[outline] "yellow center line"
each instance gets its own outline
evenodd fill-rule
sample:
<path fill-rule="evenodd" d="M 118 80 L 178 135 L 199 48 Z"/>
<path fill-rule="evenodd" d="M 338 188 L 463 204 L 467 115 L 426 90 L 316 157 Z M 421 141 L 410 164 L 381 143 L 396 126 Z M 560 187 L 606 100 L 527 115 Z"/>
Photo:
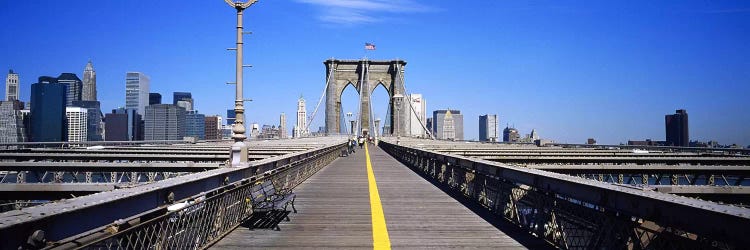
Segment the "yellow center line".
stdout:
<path fill-rule="evenodd" d="M 369 151 L 367 147 L 367 143 L 365 143 L 366 162 L 368 179 L 371 209 L 373 238 L 374 249 L 391 249 L 390 241 L 379 194 L 373 170 L 370 158 Z"/>

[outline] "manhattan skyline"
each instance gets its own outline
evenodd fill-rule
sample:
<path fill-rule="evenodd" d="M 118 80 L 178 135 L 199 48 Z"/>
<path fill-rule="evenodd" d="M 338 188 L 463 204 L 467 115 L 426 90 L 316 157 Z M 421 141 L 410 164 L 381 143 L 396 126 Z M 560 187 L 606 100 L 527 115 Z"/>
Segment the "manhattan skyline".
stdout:
<path fill-rule="evenodd" d="M 665 140 L 664 115 L 683 108 L 690 113 L 690 140 L 716 140 L 723 144 L 750 145 L 750 112 L 745 107 L 750 89 L 750 47 L 750 4 L 741 1 L 660 3 L 642 1 L 617 4 L 593 2 L 491 2 L 469 1 L 462 4 L 426 1 L 336 1 L 300 0 L 296 1 L 261 1 L 245 13 L 245 28 L 254 33 L 245 37 L 245 63 L 255 66 L 245 70 L 245 97 L 254 100 L 246 104 L 246 123 L 275 124 L 280 113 L 296 114 L 296 101 L 302 93 L 307 101 L 307 114 L 312 114 L 325 84 L 325 69 L 322 62 L 329 58 L 406 59 L 406 91 L 421 94 L 428 100 L 427 115 L 438 109 L 458 109 L 464 114 L 465 139 L 478 139 L 478 116 L 497 113 L 500 131 L 509 123 L 525 134 L 536 128 L 542 137 L 560 142 L 583 143 L 591 136 L 604 145 L 644 139 Z M 233 106 L 234 86 L 224 84 L 234 80 L 234 53 L 225 49 L 233 46 L 235 13 L 219 0 L 171 2 L 135 1 L 100 2 L 94 1 L 49 2 L 5 1 L 0 4 L 0 18 L 7 26 L 0 34 L 0 65 L 6 73 L 10 68 L 20 75 L 20 100 L 29 101 L 30 87 L 41 76 L 71 72 L 82 78 L 85 65 L 91 59 L 96 70 L 98 95 L 103 113 L 125 106 L 125 74 L 132 70 L 151 76 L 151 91 L 168 97 L 174 92 L 192 92 L 196 109 L 205 114 L 225 115 Z M 386 95 L 381 87 L 373 95 L 374 116 L 385 119 Z M 356 111 L 356 92 L 350 87 L 343 93 L 343 112 Z M 314 131 L 323 124 L 323 106 L 309 128 Z M 364 53 L 364 42 L 377 44 L 377 50 Z"/>

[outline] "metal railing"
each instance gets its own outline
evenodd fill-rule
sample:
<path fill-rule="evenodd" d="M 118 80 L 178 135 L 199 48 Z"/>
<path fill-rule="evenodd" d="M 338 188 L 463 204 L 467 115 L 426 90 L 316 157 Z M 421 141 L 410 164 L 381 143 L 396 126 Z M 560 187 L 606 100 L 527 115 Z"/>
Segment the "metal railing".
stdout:
<path fill-rule="evenodd" d="M 271 178 L 280 187 L 290 188 L 295 186 L 337 157 L 345 144 L 345 138 L 331 138 L 325 141 L 310 143 L 309 149 L 251 162 L 249 167 L 239 168 L 221 168 L 185 175 L 134 187 L 93 194 L 39 206 L 0 213 L 0 233 L 3 239 L 0 249 L 77 248 L 85 245 L 96 248 L 111 248 L 120 249 L 141 248 L 143 243 L 154 244 L 148 248 L 165 245 L 187 247 L 186 243 L 176 235 L 182 235 L 185 226 L 208 230 L 196 246 L 203 247 L 218 236 L 228 232 L 227 226 L 207 226 L 209 222 L 234 227 L 247 216 L 239 208 L 244 201 L 243 192 L 253 186 L 255 181 Z M 167 208 L 176 204 L 185 207 L 171 211 Z M 194 214 L 200 214 L 201 219 L 191 223 Z M 154 238 L 168 239 L 162 243 L 154 243 Z M 212 221 L 202 221 L 207 216 L 216 216 Z M 111 239 L 106 243 L 102 242 L 104 238 Z M 169 224 L 171 220 L 181 224 Z"/>
<path fill-rule="evenodd" d="M 527 230 L 533 235 L 543 239 L 556 247 L 567 249 L 731 249 L 746 247 L 750 242 L 745 233 L 750 226 L 750 210 L 737 207 L 655 192 L 634 190 L 585 179 L 532 169 L 524 169 L 488 161 L 401 146 L 387 142 L 380 142 L 380 146 L 391 155 L 443 189 L 489 212 L 494 218 L 511 222 Z"/>
<path fill-rule="evenodd" d="M 74 237 L 48 247 L 48 249 L 66 249 L 71 248 L 94 249 L 203 249 L 212 245 L 248 219 L 252 214 L 252 206 L 248 198 L 253 187 L 269 179 L 273 181 L 275 187 L 290 189 L 298 185 L 339 156 L 339 148 L 335 147 L 310 157 L 302 159 L 263 173 L 190 198 L 171 206 L 173 209 L 161 208 L 133 217 L 115 223 L 99 229 L 94 232 Z"/>

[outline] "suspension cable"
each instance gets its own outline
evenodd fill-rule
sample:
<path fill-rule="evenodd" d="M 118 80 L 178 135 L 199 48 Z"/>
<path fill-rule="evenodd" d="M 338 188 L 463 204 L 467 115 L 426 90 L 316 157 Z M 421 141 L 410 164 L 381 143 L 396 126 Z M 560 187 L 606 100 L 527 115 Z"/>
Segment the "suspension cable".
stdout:
<path fill-rule="evenodd" d="M 431 131 L 427 129 L 424 123 L 421 118 L 416 112 L 412 106 L 412 102 L 410 94 L 409 95 L 407 91 L 403 73 L 402 73 L 400 68 L 400 64 L 397 64 L 398 72 L 402 85 L 404 88 L 405 96 L 407 97 L 409 104 L 409 108 L 416 117 L 422 127 L 427 133 L 430 137 L 430 139 L 435 140 L 435 138 Z M 426 113 L 426 110 L 422 111 Z"/>
<path fill-rule="evenodd" d="M 314 119 L 317 113 L 319 107 L 323 99 L 326 95 L 327 89 L 330 83 L 331 77 L 333 77 L 334 66 L 329 69 L 328 75 L 326 81 L 326 83 L 320 98 L 312 114 L 312 115 L 306 125 L 305 130 L 305 131 L 309 132 L 309 127 Z M 329 128 L 326 128 L 327 132 Z"/>

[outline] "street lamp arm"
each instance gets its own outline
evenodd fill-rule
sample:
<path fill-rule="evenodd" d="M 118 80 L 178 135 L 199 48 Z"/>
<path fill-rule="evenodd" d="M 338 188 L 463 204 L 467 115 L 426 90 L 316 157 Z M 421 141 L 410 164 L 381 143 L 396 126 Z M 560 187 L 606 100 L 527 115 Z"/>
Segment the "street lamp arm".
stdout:
<path fill-rule="evenodd" d="M 245 9 L 247 8 L 258 1 L 259 0 L 251 0 L 247 2 L 244 3 L 240 2 L 235 2 L 232 0 L 225 0 L 226 3 L 230 6 L 234 8 L 241 9 Z"/>

